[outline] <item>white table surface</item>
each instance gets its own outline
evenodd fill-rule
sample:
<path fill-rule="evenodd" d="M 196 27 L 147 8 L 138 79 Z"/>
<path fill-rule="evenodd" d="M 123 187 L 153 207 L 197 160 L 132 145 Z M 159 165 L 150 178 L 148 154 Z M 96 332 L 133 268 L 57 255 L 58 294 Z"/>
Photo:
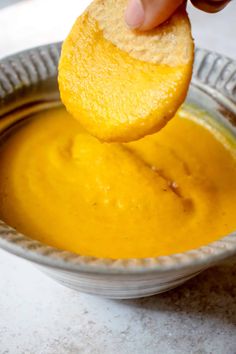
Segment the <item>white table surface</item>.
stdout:
<path fill-rule="evenodd" d="M 0 250 L 0 354 L 62 354 L 67 353 L 136 354 L 236 354 L 236 260 L 232 260 L 203 273 L 183 286 L 168 293 L 146 299 L 123 301 L 113 301 L 77 293 L 60 285 L 48 278 L 27 262 Z M 88 4 L 88 0 L 28 0 L 22 1 L 12 0 L 13 6 L 0 8 L 0 57 L 33 46 L 63 39 L 70 28 L 73 21 Z M 190 13 L 193 23 L 193 30 L 196 45 L 215 50 L 236 58 L 236 45 L 235 41 L 236 27 L 236 1 L 234 0 L 224 12 L 214 15 L 206 15 L 190 8 Z"/>

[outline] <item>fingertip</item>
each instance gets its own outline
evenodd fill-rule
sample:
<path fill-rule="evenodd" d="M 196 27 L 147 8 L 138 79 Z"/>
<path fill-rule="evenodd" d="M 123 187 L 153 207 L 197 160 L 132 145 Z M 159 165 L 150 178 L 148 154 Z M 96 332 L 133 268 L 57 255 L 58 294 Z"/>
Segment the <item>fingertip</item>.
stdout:
<path fill-rule="evenodd" d="M 145 20 L 145 14 L 143 5 L 141 1 L 142 0 L 130 0 L 126 9 L 125 14 L 125 20 L 127 25 L 132 29 L 138 29 L 141 27 Z"/>
<path fill-rule="evenodd" d="M 130 0 L 127 7 L 125 14 L 125 20 L 128 26 L 132 29 L 136 29 L 141 31 L 145 31 L 150 30 L 158 26 L 167 20 L 184 1 L 185 0 L 157 0 L 153 1 L 147 0 Z"/>

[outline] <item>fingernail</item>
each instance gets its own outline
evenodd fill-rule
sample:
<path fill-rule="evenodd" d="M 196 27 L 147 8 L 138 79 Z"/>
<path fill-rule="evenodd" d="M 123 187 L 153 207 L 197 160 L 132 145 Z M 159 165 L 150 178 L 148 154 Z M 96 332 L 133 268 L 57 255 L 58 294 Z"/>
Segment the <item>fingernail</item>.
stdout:
<path fill-rule="evenodd" d="M 125 20 L 128 26 L 133 29 L 138 28 L 143 24 L 145 16 L 144 11 L 144 9 L 141 0 L 130 0 L 128 6 L 126 10 L 125 16 Z"/>

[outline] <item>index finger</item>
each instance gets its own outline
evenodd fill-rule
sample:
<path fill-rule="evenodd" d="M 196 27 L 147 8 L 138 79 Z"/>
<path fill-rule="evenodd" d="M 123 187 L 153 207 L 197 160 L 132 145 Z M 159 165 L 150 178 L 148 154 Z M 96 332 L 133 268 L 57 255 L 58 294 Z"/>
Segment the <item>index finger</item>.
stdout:
<path fill-rule="evenodd" d="M 192 4 L 199 9 L 205 11 L 205 12 L 214 13 L 219 11 L 223 9 L 230 1 L 231 0 L 191 0 Z"/>

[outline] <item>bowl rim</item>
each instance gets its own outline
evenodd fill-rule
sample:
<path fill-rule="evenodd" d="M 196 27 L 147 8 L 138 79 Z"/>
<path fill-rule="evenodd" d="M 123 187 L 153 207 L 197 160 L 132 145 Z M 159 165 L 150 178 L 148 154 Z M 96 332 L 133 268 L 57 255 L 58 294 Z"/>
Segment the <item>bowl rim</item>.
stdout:
<path fill-rule="evenodd" d="M 32 239 L 20 233 L 0 220 L 0 247 L 9 252 L 39 265 L 71 272 L 80 272 L 96 274 L 111 274 L 124 275 L 151 272 L 159 273 L 177 271 L 194 268 L 207 268 L 236 253 L 236 231 L 225 237 L 199 248 L 176 254 L 149 258 L 139 258 L 119 259 L 99 258 L 80 255 L 67 251 L 60 250 Z M 23 51 L 0 60 L 0 114 L 7 97 L 14 97 L 15 92 L 27 88 L 31 88 L 39 83 L 56 77 L 58 61 L 60 56 L 61 42 L 41 46 Z M 197 48 L 195 52 L 195 63 L 192 81 L 194 85 L 226 106 L 236 115 L 236 78 L 235 74 L 236 66 L 236 61 L 225 56 L 208 50 Z"/>

